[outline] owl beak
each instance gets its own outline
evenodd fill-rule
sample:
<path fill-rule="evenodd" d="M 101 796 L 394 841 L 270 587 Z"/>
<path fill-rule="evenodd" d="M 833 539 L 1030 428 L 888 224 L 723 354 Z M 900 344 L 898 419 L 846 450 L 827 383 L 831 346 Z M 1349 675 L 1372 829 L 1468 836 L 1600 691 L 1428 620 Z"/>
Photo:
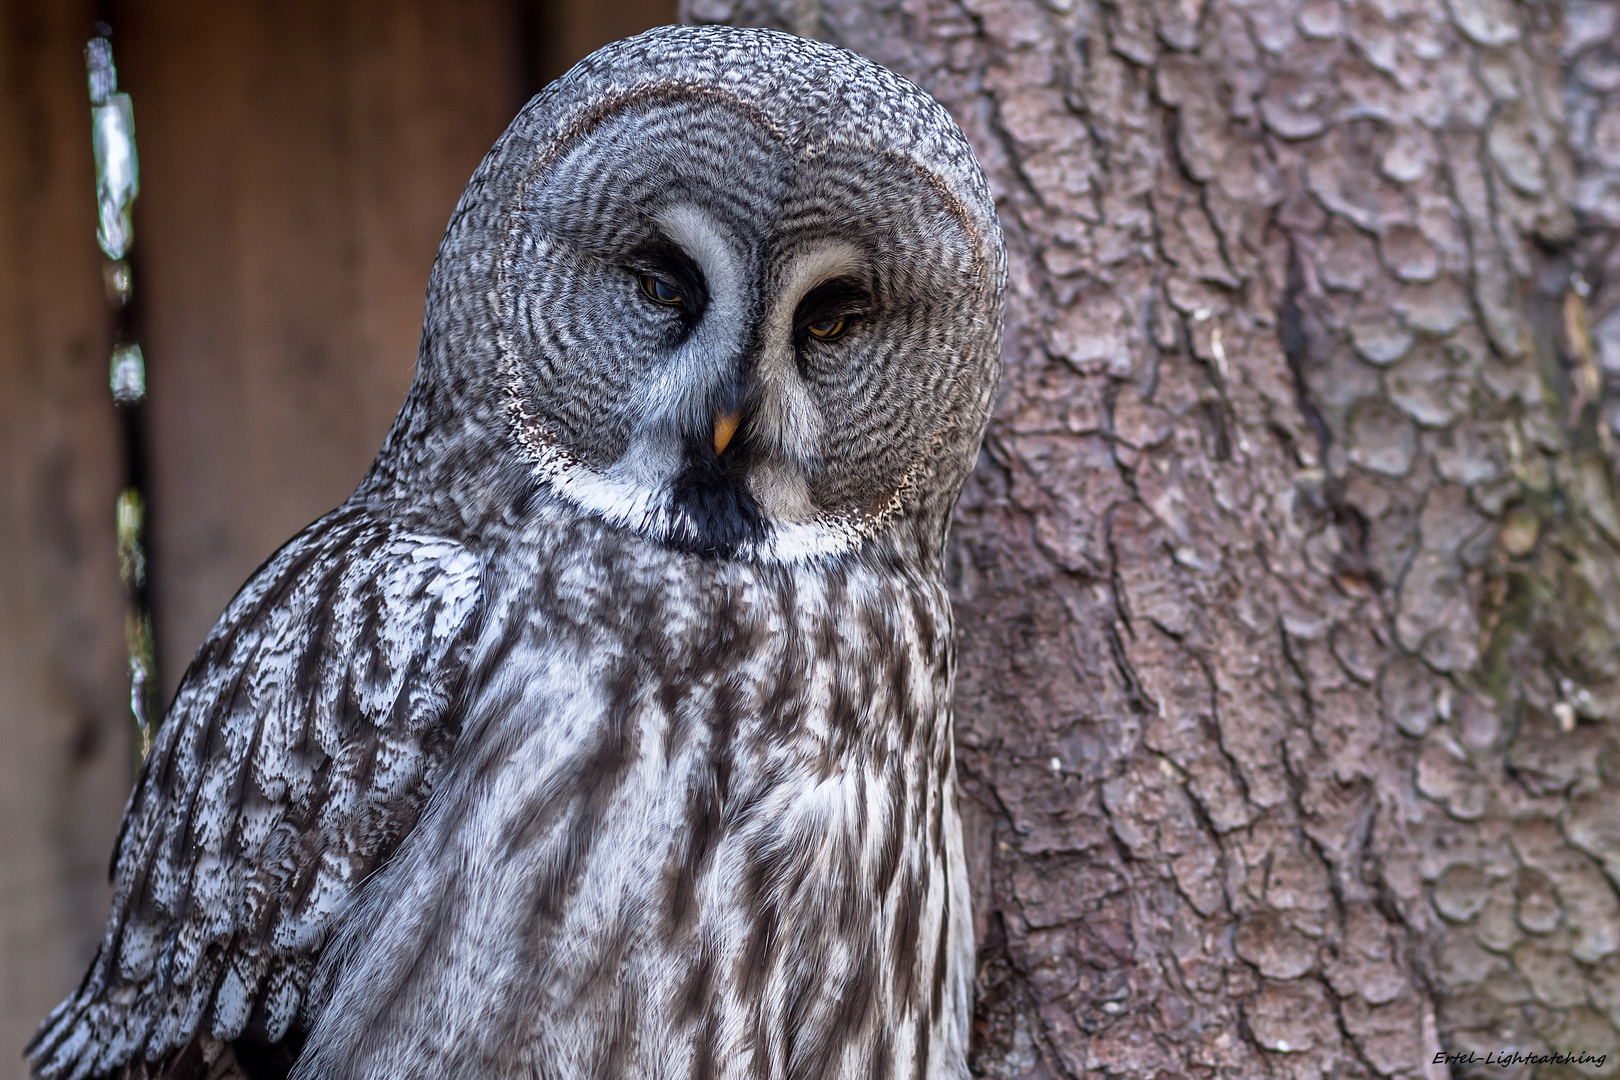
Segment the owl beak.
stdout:
<path fill-rule="evenodd" d="M 740 419 L 738 411 L 717 414 L 715 419 L 713 444 L 716 454 L 723 453 L 733 437 L 739 425 Z"/>

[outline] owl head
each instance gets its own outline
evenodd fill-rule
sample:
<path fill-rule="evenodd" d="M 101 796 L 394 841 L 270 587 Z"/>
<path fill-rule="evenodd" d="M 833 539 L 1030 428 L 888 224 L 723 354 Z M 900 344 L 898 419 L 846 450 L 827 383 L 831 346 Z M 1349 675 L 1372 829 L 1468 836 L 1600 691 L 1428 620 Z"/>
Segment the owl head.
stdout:
<path fill-rule="evenodd" d="M 487 470 L 520 468 L 551 493 L 612 524 L 701 556 L 791 560 L 840 554 L 893 527 L 940 535 L 978 449 L 997 379 L 1006 251 L 985 177 L 958 126 L 926 92 L 871 62 L 829 45 L 767 30 L 664 27 L 598 50 L 528 104 L 478 169 L 452 220 L 433 271 L 421 356 L 410 399 L 383 454 L 394 478 L 413 471 L 441 486 L 487 483 Z"/>

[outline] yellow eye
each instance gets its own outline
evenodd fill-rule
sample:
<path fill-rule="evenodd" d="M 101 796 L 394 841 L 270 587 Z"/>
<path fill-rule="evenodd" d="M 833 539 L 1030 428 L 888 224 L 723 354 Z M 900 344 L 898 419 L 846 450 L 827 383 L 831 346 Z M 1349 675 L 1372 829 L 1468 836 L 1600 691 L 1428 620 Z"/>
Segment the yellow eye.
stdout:
<path fill-rule="evenodd" d="M 675 306 L 684 305 L 684 297 L 673 285 L 651 275 L 641 275 L 639 279 L 641 289 L 644 295 L 655 302 L 666 305 Z"/>
<path fill-rule="evenodd" d="M 830 340 L 841 336 L 847 328 L 847 320 L 843 317 L 823 320 L 809 324 L 805 327 L 812 336 L 822 340 Z"/>

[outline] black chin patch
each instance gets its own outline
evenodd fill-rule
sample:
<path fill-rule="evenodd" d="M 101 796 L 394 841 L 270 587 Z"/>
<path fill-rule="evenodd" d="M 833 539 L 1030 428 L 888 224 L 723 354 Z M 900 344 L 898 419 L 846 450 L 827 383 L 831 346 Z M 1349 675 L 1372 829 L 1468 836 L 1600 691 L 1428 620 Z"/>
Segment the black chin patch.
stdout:
<path fill-rule="evenodd" d="M 678 519 L 683 519 L 688 527 L 676 529 L 670 543 L 683 550 L 706 557 L 724 557 L 732 555 L 744 543 L 762 539 L 764 531 L 764 522 L 758 506 L 747 485 L 747 449 L 744 434 L 739 432 L 726 454 L 716 454 L 711 446 L 695 443 L 688 446 L 685 465 L 673 482 L 673 507 Z"/>

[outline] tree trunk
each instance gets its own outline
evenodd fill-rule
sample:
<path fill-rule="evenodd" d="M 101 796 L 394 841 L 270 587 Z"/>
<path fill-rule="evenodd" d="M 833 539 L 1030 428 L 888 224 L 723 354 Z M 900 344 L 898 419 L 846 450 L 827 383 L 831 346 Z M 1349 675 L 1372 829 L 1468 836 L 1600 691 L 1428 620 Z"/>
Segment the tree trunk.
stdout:
<path fill-rule="evenodd" d="M 976 145 L 997 192 L 1012 258 L 1005 378 L 983 459 L 963 501 L 951 548 L 961 650 L 956 717 L 981 950 L 973 1066 L 984 1077 L 1614 1076 L 1620 1003 L 1620 525 L 1600 363 L 1620 369 L 1619 273 L 1607 263 L 1620 211 L 1620 112 L 1603 112 L 1605 90 L 1620 88 L 1620 40 L 1611 3 L 1523 4 L 1508 0 L 1047 0 L 687 0 L 688 19 L 774 25 L 854 48 L 920 82 L 952 109 Z M 1606 1052 L 1605 1064 L 1445 1066 L 1439 1050 Z"/>

